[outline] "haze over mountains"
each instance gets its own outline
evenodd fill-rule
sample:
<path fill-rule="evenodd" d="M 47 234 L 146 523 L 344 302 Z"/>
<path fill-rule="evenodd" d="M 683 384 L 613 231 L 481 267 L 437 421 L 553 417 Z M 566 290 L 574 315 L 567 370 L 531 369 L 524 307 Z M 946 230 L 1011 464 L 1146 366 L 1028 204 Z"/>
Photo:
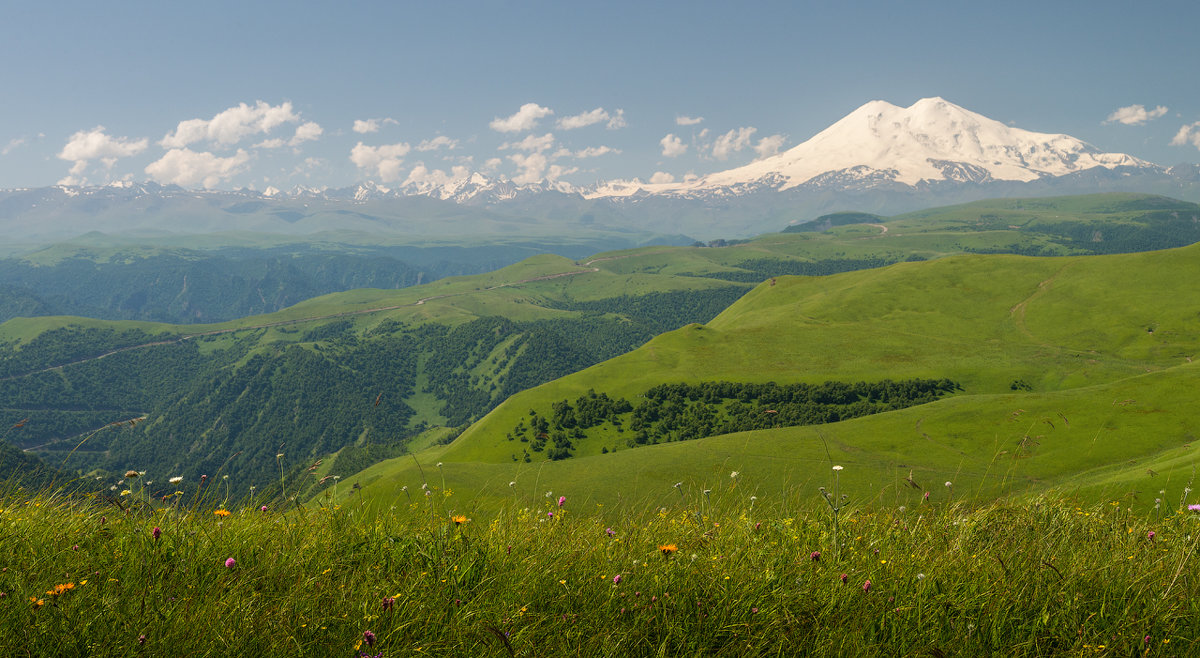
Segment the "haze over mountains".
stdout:
<path fill-rule="evenodd" d="M 857 210 L 889 214 L 985 198 L 1118 191 L 1151 192 L 1200 201 L 1200 165 L 1163 166 L 1120 153 L 1109 153 L 1067 135 L 1038 133 L 1011 127 L 936 97 L 923 99 L 904 109 L 881 100 L 868 102 L 814 137 L 786 151 L 740 167 L 680 181 L 648 183 L 636 179 L 601 182 L 585 188 L 550 179 L 522 185 L 459 167 L 444 176 L 390 187 L 368 181 L 348 188 L 248 191 L 189 191 L 177 186 L 126 182 L 104 187 L 55 187 L 0 191 L 0 235 L 13 243 L 39 243 L 73 237 L 90 231 L 170 235 L 240 231 L 292 235 L 359 232 L 412 242 L 453 236 L 570 235 L 613 239 L 631 246 L 655 240 L 680 242 L 693 238 L 740 237 L 771 231 L 835 210 Z"/>

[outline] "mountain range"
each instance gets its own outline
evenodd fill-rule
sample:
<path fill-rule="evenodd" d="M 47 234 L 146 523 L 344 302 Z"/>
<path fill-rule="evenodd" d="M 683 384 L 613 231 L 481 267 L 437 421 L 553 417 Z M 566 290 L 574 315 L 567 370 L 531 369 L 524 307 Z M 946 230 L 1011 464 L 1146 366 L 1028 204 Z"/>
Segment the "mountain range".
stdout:
<path fill-rule="evenodd" d="M 1006 125 L 936 97 L 923 99 L 906 108 L 883 101 L 870 101 L 808 140 L 788 150 L 739 167 L 674 182 L 648 184 L 637 179 L 606 181 L 584 187 L 549 179 L 526 185 L 465 170 L 440 181 L 388 186 L 369 181 L 345 188 L 309 188 L 224 191 L 195 191 L 149 183 L 123 182 L 103 187 L 53 187 L 0 191 L 0 235 L 16 245 L 66 239 L 91 231 L 145 236 L 240 232 L 298 235 L 387 235 L 408 243 L 466 236 L 477 238 L 522 234 L 622 237 L 630 246 L 651 241 L 685 241 L 690 238 L 744 237 L 811 220 L 827 212 L 849 210 L 894 214 L 931 206 L 990 198 L 1125 191 L 1163 194 L 1187 200 L 1200 200 L 1200 165 L 1165 167 L 1122 153 L 1107 153 L 1072 136 L 1028 131 Z"/>

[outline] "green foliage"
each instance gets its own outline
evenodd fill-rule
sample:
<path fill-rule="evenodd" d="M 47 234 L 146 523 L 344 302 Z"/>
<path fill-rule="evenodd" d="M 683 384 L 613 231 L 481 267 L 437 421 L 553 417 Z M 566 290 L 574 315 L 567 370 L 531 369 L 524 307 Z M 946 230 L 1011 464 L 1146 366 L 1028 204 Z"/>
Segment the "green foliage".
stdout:
<path fill-rule="evenodd" d="M 736 478 L 706 491 L 682 490 L 663 507 L 630 502 L 589 513 L 573 488 L 547 493 L 518 484 L 504 510 L 482 517 L 460 496 L 434 480 L 374 515 L 359 503 L 360 490 L 342 484 L 343 503 L 302 509 L 269 505 L 225 508 L 222 483 L 211 484 L 193 504 L 150 505 L 135 479 L 126 494 L 105 499 L 8 492 L 0 502 L 8 549 L 0 555 L 0 636 L 7 647 L 36 655 L 225 654 L 264 656 L 327 655 L 611 655 L 1130 655 L 1191 653 L 1200 581 L 1187 575 L 1200 533 L 1200 519 L 1185 510 L 1156 517 L 1138 516 L 1117 502 L 1085 506 L 1061 497 L 971 508 L 943 495 L 913 508 L 859 507 L 841 512 L 842 541 L 833 539 L 829 515 L 787 502 L 814 491 L 751 496 L 752 483 Z"/>

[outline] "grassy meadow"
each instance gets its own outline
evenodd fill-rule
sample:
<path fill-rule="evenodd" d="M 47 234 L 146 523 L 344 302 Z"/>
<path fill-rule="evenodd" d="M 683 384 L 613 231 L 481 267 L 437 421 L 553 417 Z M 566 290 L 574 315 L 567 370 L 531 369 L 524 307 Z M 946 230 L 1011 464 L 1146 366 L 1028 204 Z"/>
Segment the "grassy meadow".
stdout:
<path fill-rule="evenodd" d="M 269 656 L 579 656 L 1195 655 L 1200 580 L 1195 573 L 1200 514 L 1186 509 L 1187 493 L 1147 515 L 1118 500 L 1087 504 L 1059 496 L 972 506 L 942 483 L 909 507 L 866 503 L 850 468 L 824 470 L 822 487 L 763 487 L 747 474 L 729 472 L 704 491 L 681 486 L 661 505 L 635 498 L 608 505 L 584 502 L 577 487 L 547 489 L 530 505 L 518 500 L 484 511 L 441 482 L 435 467 L 425 485 L 406 492 L 387 510 L 372 510 L 355 494 L 340 503 L 284 508 L 272 503 L 225 507 L 228 482 L 214 480 L 192 504 L 145 499 L 136 479 L 127 481 L 130 493 L 110 499 L 8 490 L 0 500 L 0 645 L 12 656 L 242 655 Z"/>

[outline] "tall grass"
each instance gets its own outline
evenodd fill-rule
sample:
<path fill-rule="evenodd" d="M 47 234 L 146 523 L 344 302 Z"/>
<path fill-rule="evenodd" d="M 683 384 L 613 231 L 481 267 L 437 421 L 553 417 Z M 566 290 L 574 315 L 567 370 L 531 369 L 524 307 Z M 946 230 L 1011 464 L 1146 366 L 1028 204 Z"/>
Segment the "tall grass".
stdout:
<path fill-rule="evenodd" d="M 1118 503 L 1083 506 L 1063 498 L 972 507 L 954 502 L 905 508 L 844 509 L 840 517 L 840 551 L 827 513 L 796 514 L 770 500 L 750 499 L 733 479 L 726 487 L 661 508 L 576 509 L 571 491 L 551 492 L 536 506 L 512 505 L 487 519 L 472 513 L 453 492 L 435 487 L 406 493 L 383 513 L 370 513 L 354 496 L 339 506 L 263 510 L 259 503 L 228 511 L 219 506 L 219 484 L 189 507 L 138 500 L 136 493 L 108 500 L 10 489 L 0 497 L 0 638 L 3 655 L 65 656 L 88 655 L 396 656 L 961 655 L 1194 655 L 1200 596 L 1196 559 L 1200 517 L 1185 509 L 1156 518 L 1136 515 Z"/>

